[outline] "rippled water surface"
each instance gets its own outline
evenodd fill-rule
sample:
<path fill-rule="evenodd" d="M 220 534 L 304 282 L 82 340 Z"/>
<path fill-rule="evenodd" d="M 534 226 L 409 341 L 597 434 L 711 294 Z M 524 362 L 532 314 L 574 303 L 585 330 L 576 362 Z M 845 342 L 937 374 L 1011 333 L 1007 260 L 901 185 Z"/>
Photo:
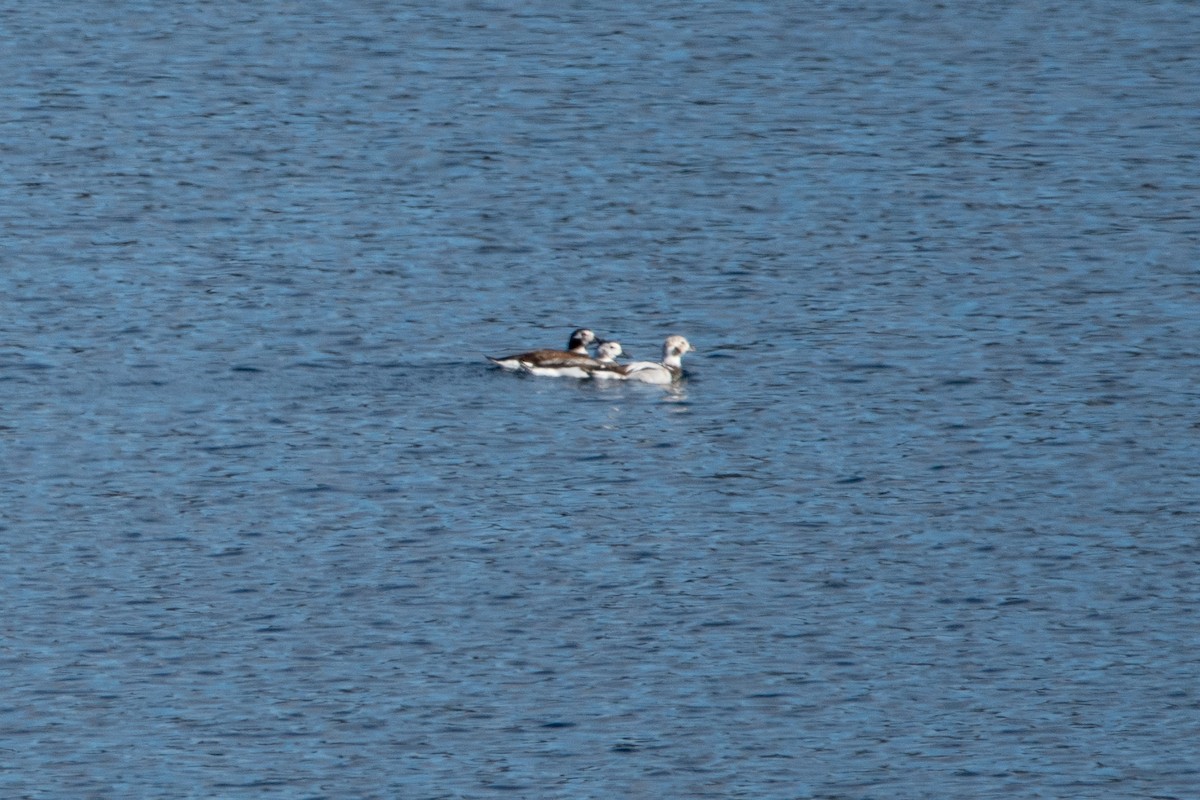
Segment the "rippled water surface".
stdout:
<path fill-rule="evenodd" d="M 1200 586 L 1198 426 L 1200 347 L 1200 20 L 1190 2 L 976 3 L 368 3 L 152 4 L 145 2 L 27 4 L 0 15 L 0 587 L 0 794 L 7 798 L 196 797 L 1189 798 L 1200 783 Z M 584 324 L 649 360 L 672 332 L 696 345 L 677 388 L 513 376 L 490 367 L 482 356 L 561 344 Z"/>

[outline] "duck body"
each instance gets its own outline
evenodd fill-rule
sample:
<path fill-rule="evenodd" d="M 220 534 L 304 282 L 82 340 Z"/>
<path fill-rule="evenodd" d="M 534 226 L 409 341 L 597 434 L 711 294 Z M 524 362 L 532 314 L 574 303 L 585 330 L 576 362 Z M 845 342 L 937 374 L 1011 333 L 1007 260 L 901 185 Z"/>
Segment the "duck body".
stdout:
<path fill-rule="evenodd" d="M 656 362 L 632 362 L 625 367 L 624 379 L 639 382 L 660 385 L 670 385 L 682 375 L 682 369 L 672 369 Z"/>
<path fill-rule="evenodd" d="M 555 351 L 537 351 L 527 354 L 523 354 L 518 363 L 519 369 L 531 375 L 547 377 L 563 377 L 586 378 L 589 374 L 588 370 L 598 367 L 601 363 L 593 358 L 586 356 L 575 356 L 571 358 L 564 357 Z"/>

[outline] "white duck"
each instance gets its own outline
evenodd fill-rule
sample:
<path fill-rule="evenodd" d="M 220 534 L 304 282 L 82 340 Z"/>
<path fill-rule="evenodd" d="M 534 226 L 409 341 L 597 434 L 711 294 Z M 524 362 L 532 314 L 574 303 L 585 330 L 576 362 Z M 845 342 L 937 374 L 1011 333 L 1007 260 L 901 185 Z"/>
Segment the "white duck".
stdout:
<path fill-rule="evenodd" d="M 665 340 L 663 348 L 664 357 L 661 363 L 641 361 L 632 362 L 621 367 L 624 379 L 659 385 L 668 385 L 682 377 L 682 365 L 681 360 L 684 353 L 696 351 L 683 336 L 671 335 Z"/>
<path fill-rule="evenodd" d="M 603 341 L 598 348 L 596 357 L 600 366 L 588 369 L 588 374 L 591 378 L 599 380 L 625 380 L 625 367 L 617 362 L 616 358 L 623 353 L 621 345 L 615 341 Z"/>

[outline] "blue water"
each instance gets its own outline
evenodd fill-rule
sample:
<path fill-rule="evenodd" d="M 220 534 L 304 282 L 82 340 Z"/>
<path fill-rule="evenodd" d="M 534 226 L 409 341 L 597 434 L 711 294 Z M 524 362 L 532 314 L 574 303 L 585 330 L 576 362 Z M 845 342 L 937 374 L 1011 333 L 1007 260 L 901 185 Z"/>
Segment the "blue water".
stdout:
<path fill-rule="evenodd" d="M 0 13 L 0 635 L 0 795 L 6 798 L 297 797 L 1193 798 L 1200 731 L 1200 422 L 1200 18 L 1190 2 L 978 3 L 330 3 L 182 4 L 118 2 L 34 4 Z M 646 360 L 675 332 L 697 346 L 676 388 L 523 377 L 493 369 L 482 356 L 559 345 L 585 324 Z"/>

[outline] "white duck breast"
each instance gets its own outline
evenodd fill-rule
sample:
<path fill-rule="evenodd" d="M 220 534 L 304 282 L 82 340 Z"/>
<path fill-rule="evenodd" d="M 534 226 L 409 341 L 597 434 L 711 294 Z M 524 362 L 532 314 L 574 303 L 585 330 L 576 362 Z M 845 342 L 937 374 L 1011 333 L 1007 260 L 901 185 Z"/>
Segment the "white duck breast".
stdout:
<path fill-rule="evenodd" d="M 499 358 L 488 356 L 488 360 L 506 370 L 523 370 L 539 374 L 557 374 L 559 373 L 532 372 L 536 370 L 549 370 L 568 369 L 580 372 L 579 378 L 583 376 L 582 367 L 599 363 L 588 355 L 587 346 L 596 340 L 595 333 L 588 329 L 578 329 L 572 333 L 566 350 L 537 350 Z"/>
<path fill-rule="evenodd" d="M 688 352 L 694 352 L 694 349 L 683 336 L 674 335 L 667 338 L 663 348 L 664 355 L 662 363 L 648 362 L 632 362 L 624 367 L 625 379 L 653 384 L 667 385 L 682 377 L 682 355 Z"/>
<path fill-rule="evenodd" d="M 589 374 L 588 370 L 594 368 L 599 362 L 589 357 L 578 356 L 575 361 L 553 359 L 545 360 L 536 359 L 520 362 L 520 369 L 535 376 L 552 377 L 563 377 L 586 378 Z"/>

